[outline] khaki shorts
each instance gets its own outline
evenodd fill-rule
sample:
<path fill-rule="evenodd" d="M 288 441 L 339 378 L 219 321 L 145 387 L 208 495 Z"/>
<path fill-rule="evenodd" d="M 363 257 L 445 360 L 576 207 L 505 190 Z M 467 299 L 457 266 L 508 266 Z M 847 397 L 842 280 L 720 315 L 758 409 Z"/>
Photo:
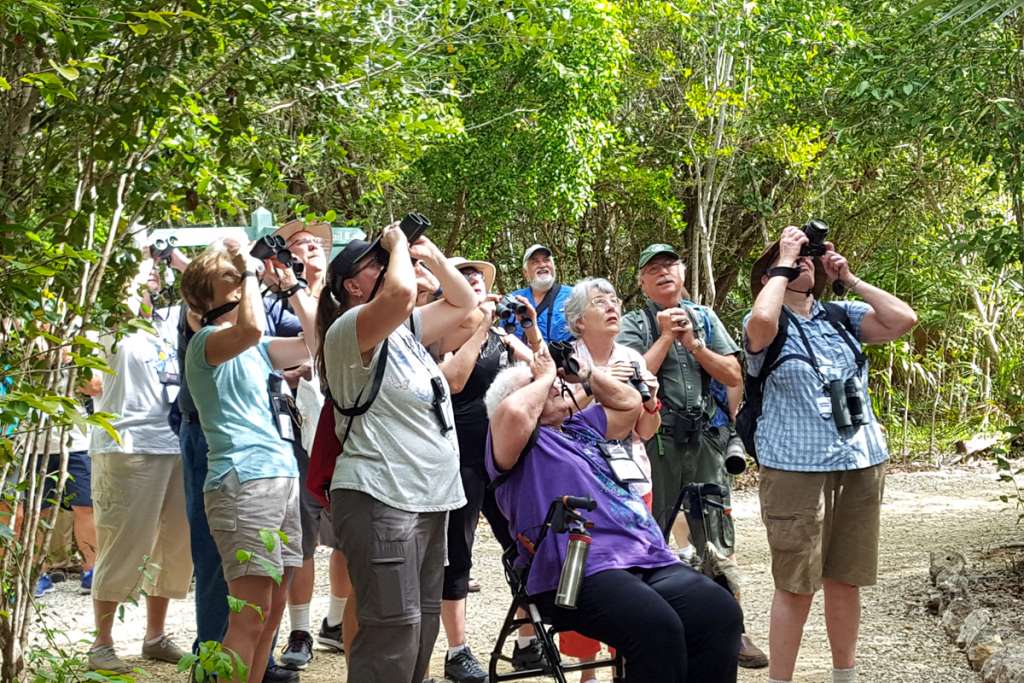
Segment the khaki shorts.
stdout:
<path fill-rule="evenodd" d="M 92 459 L 92 490 L 97 540 L 97 554 L 92 592 L 93 600 L 122 602 L 137 598 L 141 590 L 151 596 L 178 599 L 186 597 L 192 574 L 189 530 L 185 512 L 184 482 L 180 457 L 176 455 L 148 455 L 108 453 L 94 455 Z"/>
<path fill-rule="evenodd" d="M 298 479 L 285 477 L 263 478 L 240 483 L 236 473 L 233 469 L 216 489 L 204 493 L 205 507 L 210 530 L 221 556 L 224 579 L 229 582 L 243 576 L 273 576 L 271 568 L 282 573 L 286 567 L 302 567 L 302 537 L 300 521 Z M 273 550 L 268 550 L 260 530 L 275 532 Z M 252 554 L 251 558 L 238 558 L 239 550 Z M 275 534 L 279 530 L 285 533 L 286 540 Z M 257 559 L 262 558 L 269 566 Z"/>
<path fill-rule="evenodd" d="M 877 577 L 880 511 L 884 489 L 885 463 L 860 470 L 832 472 L 794 472 L 762 467 L 760 471 L 760 499 L 762 519 L 765 525 L 772 558 L 772 571 L 776 588 L 798 594 L 812 594 L 819 589 L 824 578 L 856 586 L 875 585 Z"/>

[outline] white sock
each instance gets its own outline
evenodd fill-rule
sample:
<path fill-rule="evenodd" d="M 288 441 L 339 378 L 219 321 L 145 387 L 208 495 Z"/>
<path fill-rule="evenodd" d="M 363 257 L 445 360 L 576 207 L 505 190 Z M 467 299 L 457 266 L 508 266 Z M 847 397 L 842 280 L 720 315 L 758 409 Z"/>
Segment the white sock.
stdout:
<path fill-rule="evenodd" d="M 521 649 L 528 646 L 536 639 L 535 635 L 532 636 L 517 636 L 517 643 Z"/>
<path fill-rule="evenodd" d="M 335 626 L 341 623 L 347 602 L 347 598 L 340 598 L 331 594 L 329 598 L 329 606 L 326 618 L 328 626 Z"/>
<path fill-rule="evenodd" d="M 448 648 L 447 658 L 452 658 L 460 652 L 465 649 L 467 649 L 467 646 L 464 642 L 463 644 Z"/>
<path fill-rule="evenodd" d="M 144 645 L 154 645 L 158 644 L 165 634 L 162 634 L 152 639 L 144 640 Z"/>
<path fill-rule="evenodd" d="M 299 630 L 309 633 L 311 629 L 310 624 L 310 603 L 306 603 L 301 605 L 289 604 L 288 607 L 291 630 Z"/>
<path fill-rule="evenodd" d="M 846 669 L 833 669 L 832 674 L 832 679 L 833 683 L 856 683 L 857 677 L 856 670 L 856 666 Z"/>
<path fill-rule="evenodd" d="M 597 679 L 592 677 L 582 682 L 585 683 L 598 683 L 598 681 Z"/>
<path fill-rule="evenodd" d="M 771 678 L 769 676 L 768 683 L 791 683 L 791 679 L 784 680 Z"/>

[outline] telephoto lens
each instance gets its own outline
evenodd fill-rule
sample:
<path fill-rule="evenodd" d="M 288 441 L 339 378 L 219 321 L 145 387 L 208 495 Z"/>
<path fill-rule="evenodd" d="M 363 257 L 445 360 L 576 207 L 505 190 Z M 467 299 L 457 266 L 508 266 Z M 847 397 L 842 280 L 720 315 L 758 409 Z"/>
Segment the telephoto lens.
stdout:
<path fill-rule="evenodd" d="M 746 455 L 742 440 L 736 433 L 731 435 L 726 447 L 724 463 L 728 473 L 732 475 L 738 475 L 744 472 L 746 468 Z"/>
<path fill-rule="evenodd" d="M 830 381 L 828 386 L 832 412 L 833 421 L 839 429 L 849 428 L 853 426 L 846 398 L 845 385 L 844 380 L 836 379 Z"/>
<path fill-rule="evenodd" d="M 868 425 L 870 421 L 866 409 L 866 403 L 859 378 L 855 376 L 846 380 L 844 384 L 844 391 L 851 421 L 853 425 L 860 426 L 864 426 Z"/>
<path fill-rule="evenodd" d="M 829 229 L 828 225 L 822 221 L 817 219 L 810 219 L 801 229 L 808 238 L 808 243 L 804 244 L 801 249 L 800 256 L 820 257 L 826 252 L 825 241 L 828 235 Z"/>
<path fill-rule="evenodd" d="M 569 539 L 554 602 L 556 606 L 566 609 L 576 609 L 577 598 L 583 577 L 590 546 L 592 540 L 590 534 L 582 527 L 569 532 Z"/>

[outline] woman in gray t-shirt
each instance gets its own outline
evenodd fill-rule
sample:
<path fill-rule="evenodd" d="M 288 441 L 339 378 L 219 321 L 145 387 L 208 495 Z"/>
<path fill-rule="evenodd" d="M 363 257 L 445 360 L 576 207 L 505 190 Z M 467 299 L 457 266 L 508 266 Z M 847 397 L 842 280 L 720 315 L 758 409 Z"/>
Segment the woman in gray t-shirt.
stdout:
<path fill-rule="evenodd" d="M 425 346 L 439 343 L 442 352 L 463 342 L 453 337 L 462 321 L 477 305 L 476 297 L 467 282 L 430 241 L 422 237 L 411 246 L 397 224 L 386 228 L 378 242 L 351 241 L 332 262 L 318 308 L 319 369 L 335 406 L 338 440 L 343 444 L 331 484 L 331 508 L 335 534 L 347 559 L 356 599 L 359 628 L 357 636 L 344 629 L 349 646 L 349 680 L 387 683 L 423 681 L 438 630 L 444 557 L 445 515 L 465 504 L 459 473 L 458 449 L 448 385 Z M 414 310 L 416 291 L 414 260 L 421 261 L 436 275 L 446 298 Z M 349 418 L 337 411 L 363 404 L 373 398 L 367 412 Z M 371 396 L 379 363 L 385 363 L 377 395 Z"/>

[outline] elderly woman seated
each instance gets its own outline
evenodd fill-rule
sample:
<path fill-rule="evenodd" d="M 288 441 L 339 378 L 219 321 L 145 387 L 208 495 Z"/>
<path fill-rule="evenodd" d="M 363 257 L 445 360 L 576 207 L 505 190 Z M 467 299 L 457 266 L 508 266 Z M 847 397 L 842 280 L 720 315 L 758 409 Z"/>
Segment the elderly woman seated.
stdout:
<path fill-rule="evenodd" d="M 497 376 L 485 399 L 491 426 L 485 464 L 495 482 L 497 503 L 509 521 L 511 533 L 519 542 L 520 563 L 525 564 L 529 553 L 535 550 L 526 589 L 546 620 L 560 630 L 573 630 L 616 647 L 626 660 L 626 680 L 632 683 L 716 683 L 736 680 L 741 618 L 739 607 L 730 594 L 706 577 L 681 564 L 664 541 L 661 531 L 642 501 L 631 489 L 622 470 L 609 463 L 625 454 L 619 440 L 629 439 L 641 410 L 640 393 L 602 368 L 584 366 L 576 376 L 566 376 L 556 365 L 543 345 L 530 364 L 511 367 Z M 597 501 L 597 509 L 589 515 L 593 538 L 575 610 L 556 607 L 554 599 L 568 538 L 562 534 L 549 536 L 540 546 L 532 548 L 552 499 L 565 495 L 588 496 Z M 580 383 L 598 402 L 578 412 L 562 396 L 569 393 L 566 383 Z"/>

